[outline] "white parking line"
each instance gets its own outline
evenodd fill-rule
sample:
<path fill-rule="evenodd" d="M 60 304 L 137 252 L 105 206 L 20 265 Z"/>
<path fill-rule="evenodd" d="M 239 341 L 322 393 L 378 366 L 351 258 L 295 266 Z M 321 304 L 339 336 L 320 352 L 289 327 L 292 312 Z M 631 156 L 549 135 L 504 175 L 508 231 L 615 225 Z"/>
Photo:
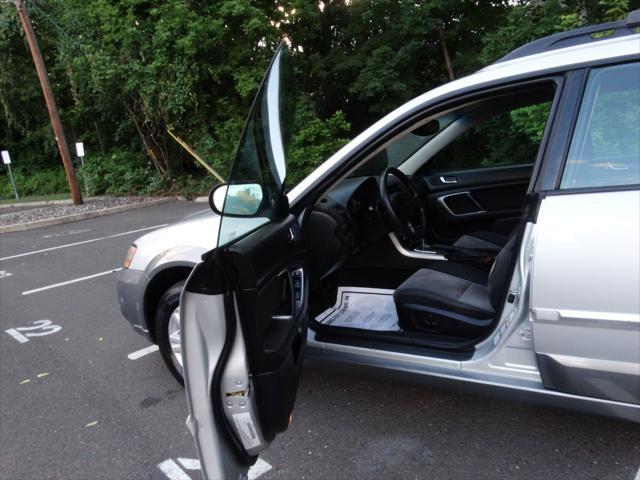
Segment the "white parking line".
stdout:
<path fill-rule="evenodd" d="M 179 463 L 186 470 L 200 470 L 201 466 L 198 459 L 184 458 L 180 457 L 176 459 L 178 463 L 177 463 L 172 459 L 167 459 L 156 465 L 165 475 L 169 480 L 189 480 L 192 478 L 177 464 Z M 272 469 L 272 466 L 261 458 L 258 458 L 257 462 L 249 469 L 247 476 L 247 480 L 256 480 L 261 476 Z"/>
<path fill-rule="evenodd" d="M 121 267 L 91 275 L 70 280 L 42 287 L 35 289 L 22 292 L 22 295 L 28 295 L 39 292 L 55 288 L 62 286 L 79 282 L 106 275 L 120 271 L 123 268 Z"/>
<path fill-rule="evenodd" d="M 158 225 L 139 229 L 120 233 L 102 237 L 66 244 L 33 251 L 0 258 L 0 261 L 3 261 L 17 258 L 46 252 L 59 249 L 90 243 L 122 236 L 159 228 L 169 225 L 167 224 Z"/>
<path fill-rule="evenodd" d="M 268 463 L 260 458 L 259 457 L 255 464 L 249 469 L 248 474 L 248 480 L 254 480 L 258 478 L 267 472 L 272 469 L 272 466 Z"/>
<path fill-rule="evenodd" d="M 29 341 L 27 337 L 26 337 L 15 329 L 9 329 L 4 331 L 10 335 L 19 342 L 21 343 L 25 343 Z"/>
<path fill-rule="evenodd" d="M 144 356 L 159 350 L 159 349 L 158 345 L 151 345 L 151 346 L 135 351 L 129 354 L 128 357 L 131 360 L 136 360 Z"/>
<path fill-rule="evenodd" d="M 200 462 L 198 459 L 188 458 L 178 457 L 177 459 L 178 463 L 188 470 L 200 470 L 201 468 Z"/>
<path fill-rule="evenodd" d="M 156 465 L 166 476 L 170 480 L 191 480 L 191 477 L 184 472 L 172 459 L 168 459 Z"/>
<path fill-rule="evenodd" d="M 634 480 L 640 480 L 640 467 L 639 467 Z"/>

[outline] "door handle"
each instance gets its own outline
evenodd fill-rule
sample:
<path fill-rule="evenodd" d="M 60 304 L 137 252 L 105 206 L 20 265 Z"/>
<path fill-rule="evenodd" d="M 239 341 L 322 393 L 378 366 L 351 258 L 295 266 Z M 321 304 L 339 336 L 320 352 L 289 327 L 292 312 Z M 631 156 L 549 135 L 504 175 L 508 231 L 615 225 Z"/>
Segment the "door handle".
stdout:
<path fill-rule="evenodd" d="M 455 184 L 459 181 L 457 177 L 453 176 L 441 176 L 439 177 L 442 184 Z"/>
<path fill-rule="evenodd" d="M 273 320 L 289 321 L 297 317 L 301 310 L 302 310 L 304 298 L 304 273 L 302 268 L 286 269 L 277 276 L 285 276 L 289 292 L 291 303 L 291 314 L 281 314 L 272 316 Z"/>

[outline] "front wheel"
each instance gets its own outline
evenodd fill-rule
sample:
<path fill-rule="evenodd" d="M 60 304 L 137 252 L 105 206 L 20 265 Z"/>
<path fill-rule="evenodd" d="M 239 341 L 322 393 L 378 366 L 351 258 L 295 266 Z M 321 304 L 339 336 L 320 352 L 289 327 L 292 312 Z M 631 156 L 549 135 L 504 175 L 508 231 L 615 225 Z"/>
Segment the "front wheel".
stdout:
<path fill-rule="evenodd" d="M 180 310 L 179 306 L 180 296 L 186 281 L 185 279 L 173 285 L 164 293 L 159 302 L 156 311 L 155 322 L 155 334 L 161 355 L 169 370 L 180 384 L 184 386 L 183 369 L 183 360 L 181 348 L 180 325 Z"/>

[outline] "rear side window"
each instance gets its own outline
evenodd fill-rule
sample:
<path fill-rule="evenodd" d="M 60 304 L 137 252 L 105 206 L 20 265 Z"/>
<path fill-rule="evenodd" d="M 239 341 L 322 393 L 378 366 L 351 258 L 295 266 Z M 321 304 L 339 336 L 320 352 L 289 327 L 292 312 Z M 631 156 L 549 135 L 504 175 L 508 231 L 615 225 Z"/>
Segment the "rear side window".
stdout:
<path fill-rule="evenodd" d="M 561 189 L 631 185 L 640 183 L 640 62 L 596 69 L 590 73 L 578 117 L 561 183 Z"/>

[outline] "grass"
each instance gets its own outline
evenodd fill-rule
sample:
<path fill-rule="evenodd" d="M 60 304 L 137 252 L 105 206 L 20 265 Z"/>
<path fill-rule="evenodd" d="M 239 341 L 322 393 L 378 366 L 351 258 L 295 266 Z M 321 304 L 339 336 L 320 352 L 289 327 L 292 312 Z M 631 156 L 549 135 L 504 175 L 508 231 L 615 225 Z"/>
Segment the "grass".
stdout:
<path fill-rule="evenodd" d="M 20 199 L 16 201 L 15 198 L 0 199 L 0 205 L 25 203 L 29 202 L 57 200 L 70 199 L 70 193 L 60 193 L 58 194 L 54 194 L 38 196 L 34 196 L 20 197 Z"/>

